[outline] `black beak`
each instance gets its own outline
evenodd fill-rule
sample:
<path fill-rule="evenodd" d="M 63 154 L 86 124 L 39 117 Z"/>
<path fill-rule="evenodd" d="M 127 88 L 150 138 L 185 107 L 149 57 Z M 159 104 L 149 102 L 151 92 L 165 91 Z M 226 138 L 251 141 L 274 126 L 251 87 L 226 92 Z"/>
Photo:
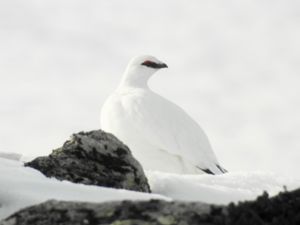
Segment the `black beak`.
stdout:
<path fill-rule="evenodd" d="M 167 64 L 163 63 L 161 64 L 157 64 L 158 66 L 158 68 L 168 68 Z"/>
<path fill-rule="evenodd" d="M 142 65 L 152 68 L 157 69 L 165 68 L 169 68 L 168 67 L 165 63 L 157 63 L 150 61 L 146 61 L 141 64 Z"/>

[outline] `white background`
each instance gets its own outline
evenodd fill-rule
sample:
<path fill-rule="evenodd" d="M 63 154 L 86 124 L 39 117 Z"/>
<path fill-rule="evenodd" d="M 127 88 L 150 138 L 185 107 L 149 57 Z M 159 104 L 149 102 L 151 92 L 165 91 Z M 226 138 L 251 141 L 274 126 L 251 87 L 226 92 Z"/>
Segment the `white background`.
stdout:
<path fill-rule="evenodd" d="M 169 69 L 161 71 L 152 78 L 150 86 L 157 92 L 181 106 L 204 128 L 210 139 L 220 162 L 230 171 L 269 171 L 298 177 L 300 153 L 300 94 L 300 1 L 294 0 L 210 1 L 189 0 L 142 1 L 134 0 L 87 1 L 79 0 L 66 1 L 60 0 L 43 1 L 37 0 L 10 0 L 0 2 L 0 151 L 17 152 L 27 155 L 46 155 L 53 149 L 60 146 L 73 133 L 84 130 L 99 129 L 100 109 L 105 99 L 117 85 L 129 59 L 137 54 L 152 54 L 169 65 Z"/>

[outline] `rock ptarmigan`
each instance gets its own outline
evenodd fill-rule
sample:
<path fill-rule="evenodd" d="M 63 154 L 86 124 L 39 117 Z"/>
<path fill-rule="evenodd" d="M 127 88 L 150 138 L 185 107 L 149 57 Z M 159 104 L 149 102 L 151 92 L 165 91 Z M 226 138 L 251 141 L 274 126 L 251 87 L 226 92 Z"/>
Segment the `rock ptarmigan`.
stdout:
<path fill-rule="evenodd" d="M 161 68 L 167 68 L 167 65 L 152 56 L 145 55 L 133 58 L 128 65 L 119 86 L 103 105 L 101 112 L 101 126 L 104 131 L 112 133 L 122 141 L 129 146 L 133 154 L 146 170 L 154 170 L 172 173 L 191 174 L 207 173 L 210 174 L 221 174 L 227 172 L 219 164 L 209 142 L 208 138 L 201 128 L 183 109 L 171 102 L 150 90 L 147 84 L 150 77 Z"/>

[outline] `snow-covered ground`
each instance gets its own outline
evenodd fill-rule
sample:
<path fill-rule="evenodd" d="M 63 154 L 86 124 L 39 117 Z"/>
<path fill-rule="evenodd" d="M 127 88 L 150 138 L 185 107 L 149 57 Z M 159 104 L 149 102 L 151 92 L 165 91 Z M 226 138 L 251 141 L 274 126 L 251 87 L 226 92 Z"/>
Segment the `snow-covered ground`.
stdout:
<path fill-rule="evenodd" d="M 299 177 L 300 139 L 300 96 L 299 91 L 300 75 L 300 0 L 253 0 L 249 1 L 229 0 L 202 1 L 196 0 L 154 0 L 147 2 L 136 0 L 111 0 L 107 1 L 61 0 L 42 1 L 34 0 L 10 0 L 0 2 L 0 151 L 21 152 L 26 155 L 45 155 L 63 143 L 71 133 L 99 128 L 99 113 L 104 100 L 116 86 L 129 59 L 136 54 L 153 54 L 168 64 L 169 69 L 156 74 L 151 81 L 151 86 L 162 95 L 180 105 L 202 125 L 211 141 L 220 162 L 228 171 L 267 171 Z"/>
<path fill-rule="evenodd" d="M 27 167 L 24 167 L 22 162 L 8 159 L 0 158 L 0 220 L 6 217 L 16 211 L 24 207 L 40 203 L 50 199 L 76 201 L 100 202 L 118 200 L 146 200 L 151 198 L 168 200 L 169 198 L 154 194 L 149 194 L 124 190 L 118 190 L 110 188 L 91 186 L 79 184 L 75 184 L 70 182 L 47 178 L 38 171 Z"/>
<path fill-rule="evenodd" d="M 147 174 L 153 194 L 142 193 L 124 190 L 77 184 L 65 181 L 59 181 L 55 179 L 46 177 L 36 170 L 23 166 L 22 162 L 10 159 L 0 158 L 0 220 L 14 212 L 24 207 L 43 202 L 50 199 L 98 202 L 129 199 L 134 200 L 160 199 L 167 200 L 200 201 L 210 203 L 223 204 L 227 203 L 253 199 L 259 195 L 265 190 L 272 195 L 276 194 L 284 189 L 284 185 L 289 190 L 300 187 L 300 180 L 276 176 L 272 174 L 260 173 L 229 173 L 225 175 L 216 176 L 206 175 L 179 175 L 148 171 Z"/>
<path fill-rule="evenodd" d="M 300 179 L 296 179 L 289 177 L 283 177 L 272 173 L 256 172 L 233 172 L 222 175 L 215 176 L 209 175 L 187 175 L 167 174 L 159 172 L 152 172 L 148 171 L 147 174 L 148 179 L 153 192 L 169 197 L 176 200 L 191 201 L 200 201 L 208 203 L 223 204 L 245 200 L 252 200 L 263 193 L 263 191 L 267 191 L 272 196 L 286 189 L 290 190 L 300 188 Z"/>

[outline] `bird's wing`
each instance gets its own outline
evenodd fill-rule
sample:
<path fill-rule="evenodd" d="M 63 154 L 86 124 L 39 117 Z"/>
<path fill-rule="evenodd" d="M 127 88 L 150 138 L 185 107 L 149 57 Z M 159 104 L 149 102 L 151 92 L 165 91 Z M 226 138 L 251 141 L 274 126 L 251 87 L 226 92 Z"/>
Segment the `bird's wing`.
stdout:
<path fill-rule="evenodd" d="M 201 128 L 185 111 L 175 104 L 152 92 L 148 92 L 139 94 L 143 96 L 135 96 L 133 97 L 127 96 L 121 100 L 126 112 L 130 114 L 129 117 L 132 118 L 132 124 L 137 135 L 143 137 L 143 139 L 147 138 L 149 143 L 151 143 L 160 149 L 166 151 L 171 154 L 177 155 L 205 172 L 219 173 L 224 171 L 218 167 L 219 165 L 207 137 Z"/>

